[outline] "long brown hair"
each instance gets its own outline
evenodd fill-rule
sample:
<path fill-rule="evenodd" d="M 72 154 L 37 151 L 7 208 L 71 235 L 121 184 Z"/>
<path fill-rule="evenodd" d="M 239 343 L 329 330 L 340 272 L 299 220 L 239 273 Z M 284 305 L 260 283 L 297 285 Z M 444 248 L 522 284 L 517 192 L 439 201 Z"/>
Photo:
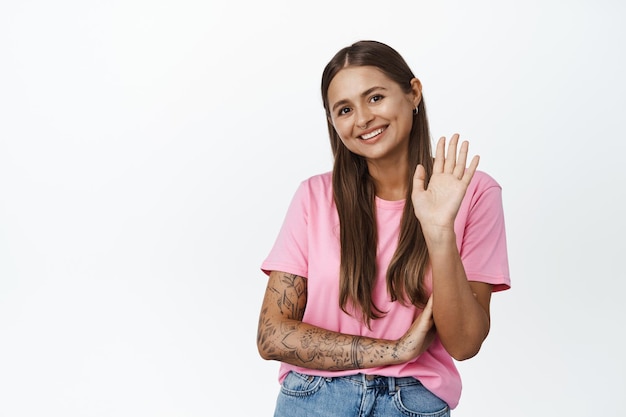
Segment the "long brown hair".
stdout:
<path fill-rule="evenodd" d="M 369 326 L 372 319 L 382 318 L 385 313 L 373 303 L 372 294 L 376 278 L 376 263 L 377 239 L 375 205 L 375 187 L 364 158 L 349 151 L 343 144 L 332 124 L 328 100 L 328 88 L 335 75 L 343 68 L 358 66 L 374 66 L 398 84 L 405 93 L 411 93 L 411 80 L 415 77 L 406 62 L 397 51 L 385 44 L 375 41 L 360 41 L 338 51 L 323 71 L 321 90 L 324 107 L 326 111 L 330 141 L 334 159 L 332 180 L 334 199 L 339 216 L 341 257 L 340 274 L 340 295 L 339 304 L 346 313 L 348 302 L 361 311 L 361 318 Z M 428 299 L 424 286 L 424 277 L 429 261 L 428 251 L 420 225 L 415 215 L 411 198 L 414 171 L 419 163 L 425 167 L 427 181 L 432 173 L 432 161 L 429 130 L 423 95 L 413 119 L 409 142 L 409 172 L 408 185 L 397 248 L 386 273 L 387 287 L 392 300 L 423 307 Z"/>

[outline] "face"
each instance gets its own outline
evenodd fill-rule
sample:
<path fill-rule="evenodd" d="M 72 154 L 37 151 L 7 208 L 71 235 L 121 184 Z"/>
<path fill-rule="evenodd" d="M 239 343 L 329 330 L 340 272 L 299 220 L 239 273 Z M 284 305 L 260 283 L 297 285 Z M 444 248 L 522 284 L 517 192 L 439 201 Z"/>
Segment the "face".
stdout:
<path fill-rule="evenodd" d="M 330 113 L 330 120 L 344 145 L 352 152 L 364 157 L 369 163 L 387 161 L 393 163 L 407 160 L 409 136 L 412 127 L 413 111 L 421 99 L 421 86 L 417 78 L 411 81 L 412 91 L 406 94 L 396 82 L 387 77 L 381 70 L 371 66 L 346 67 L 339 71 L 331 82 L 327 93 Z"/>

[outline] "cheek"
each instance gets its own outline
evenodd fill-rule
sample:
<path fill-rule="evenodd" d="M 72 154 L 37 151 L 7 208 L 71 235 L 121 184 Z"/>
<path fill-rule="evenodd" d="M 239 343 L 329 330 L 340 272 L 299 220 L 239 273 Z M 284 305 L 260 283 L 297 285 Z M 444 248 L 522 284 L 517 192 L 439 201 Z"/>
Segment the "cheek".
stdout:
<path fill-rule="evenodd" d="M 341 142 L 345 147 L 351 151 L 354 151 L 354 141 L 351 140 L 351 130 L 344 125 L 334 125 L 335 130 Z"/>
<path fill-rule="evenodd" d="M 411 110 L 402 109 L 402 113 L 401 114 L 398 118 L 398 123 L 406 129 L 408 128 L 410 130 L 412 126 L 413 122 L 413 111 Z"/>
<path fill-rule="evenodd" d="M 336 132 L 342 141 L 344 141 L 344 139 L 348 137 L 351 130 L 347 123 L 343 123 L 339 122 L 340 123 L 334 123 L 333 126 Z"/>

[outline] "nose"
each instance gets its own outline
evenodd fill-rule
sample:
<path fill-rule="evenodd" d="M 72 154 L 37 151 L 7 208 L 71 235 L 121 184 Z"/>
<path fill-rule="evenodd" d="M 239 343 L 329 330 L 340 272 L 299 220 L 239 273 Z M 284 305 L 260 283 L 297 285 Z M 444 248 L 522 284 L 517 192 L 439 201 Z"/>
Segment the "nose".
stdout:
<path fill-rule="evenodd" d="M 371 111 L 365 106 L 357 110 L 356 126 L 361 129 L 366 129 L 368 125 L 372 120 L 373 119 L 373 115 Z"/>

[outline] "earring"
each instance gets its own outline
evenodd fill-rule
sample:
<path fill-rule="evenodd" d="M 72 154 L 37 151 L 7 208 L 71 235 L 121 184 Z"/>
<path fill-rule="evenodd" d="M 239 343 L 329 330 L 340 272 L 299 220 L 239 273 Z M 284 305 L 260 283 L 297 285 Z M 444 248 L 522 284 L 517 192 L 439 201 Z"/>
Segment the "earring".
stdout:
<path fill-rule="evenodd" d="M 417 115 L 419 111 L 418 107 L 417 105 L 413 111 L 413 114 L 416 115 Z"/>

